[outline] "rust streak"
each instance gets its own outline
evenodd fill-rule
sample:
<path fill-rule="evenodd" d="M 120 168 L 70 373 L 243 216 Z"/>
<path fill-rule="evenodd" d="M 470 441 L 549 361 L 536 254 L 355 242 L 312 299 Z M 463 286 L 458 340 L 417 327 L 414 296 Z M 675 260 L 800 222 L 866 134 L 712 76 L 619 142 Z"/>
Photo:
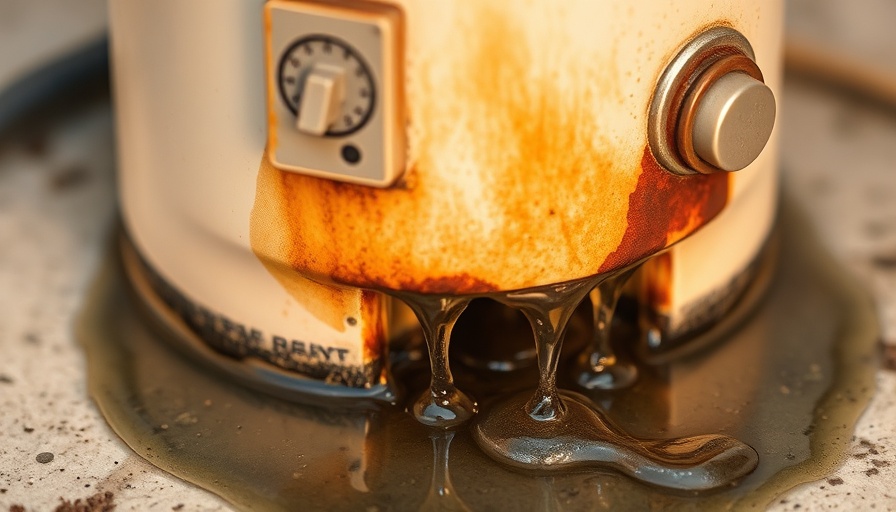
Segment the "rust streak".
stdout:
<path fill-rule="evenodd" d="M 673 300 L 672 293 L 673 276 L 672 269 L 672 254 L 668 252 L 660 254 L 646 262 L 642 270 L 644 279 L 644 285 L 645 301 L 653 310 L 667 315 L 671 309 Z"/>
<path fill-rule="evenodd" d="M 708 175 L 679 176 L 671 174 L 658 164 L 649 149 L 645 147 L 642 162 L 642 170 L 635 190 L 630 196 L 627 216 L 628 226 L 621 242 L 616 250 L 609 255 L 600 268 L 601 273 L 624 267 L 674 244 L 699 229 L 722 211 L 727 203 L 729 191 L 729 173 L 719 173 Z"/>
<path fill-rule="evenodd" d="M 621 98 L 611 53 L 604 50 L 559 60 L 555 56 L 570 43 L 560 36 L 549 41 L 527 37 L 523 18 L 486 2 L 457 14 L 458 31 L 449 36 L 452 52 L 428 48 L 408 70 L 415 85 L 409 104 L 414 122 L 410 128 L 410 163 L 400 187 L 380 189 L 330 181 L 280 171 L 263 162 L 253 223 L 260 236 L 273 243 L 252 246 L 258 254 L 317 282 L 371 289 L 473 294 L 548 284 L 593 275 L 624 234 L 626 198 L 637 182 L 637 154 L 618 154 L 599 115 L 606 98 Z M 560 22 L 548 16 L 537 29 L 550 34 Z"/>
<path fill-rule="evenodd" d="M 385 300 L 379 293 L 364 290 L 361 294 L 361 313 L 364 361 L 379 360 L 386 357 L 384 340 L 386 340 L 387 312 L 385 305 Z"/>

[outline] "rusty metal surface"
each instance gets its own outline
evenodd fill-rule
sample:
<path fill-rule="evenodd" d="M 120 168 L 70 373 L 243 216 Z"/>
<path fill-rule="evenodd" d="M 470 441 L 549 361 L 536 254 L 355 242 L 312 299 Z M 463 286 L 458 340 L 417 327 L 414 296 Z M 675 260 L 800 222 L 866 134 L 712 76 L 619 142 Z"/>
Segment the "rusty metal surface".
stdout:
<path fill-rule="evenodd" d="M 654 6 L 634 6 L 627 10 L 577 1 L 559 10 L 550 2 L 529 2 L 526 9 L 507 11 L 500 2 L 484 1 L 458 8 L 432 6 L 409 0 L 401 3 L 407 12 L 409 166 L 398 186 L 385 191 L 282 172 L 261 161 L 252 226 L 253 249 L 262 260 L 279 264 L 318 281 L 363 287 L 433 293 L 483 293 L 563 282 L 622 267 L 686 237 L 716 216 L 729 200 L 729 177 L 667 176 L 646 149 L 646 116 L 655 81 L 679 44 L 713 24 L 724 23 L 751 35 L 763 28 L 761 19 L 737 3 L 707 3 L 701 14 L 668 24 L 676 29 L 649 37 L 613 28 L 583 24 L 576 17 L 611 15 L 625 21 L 656 14 Z M 769 69 L 778 69 L 769 48 L 759 48 Z M 607 29 L 617 40 L 606 44 L 598 29 Z"/>

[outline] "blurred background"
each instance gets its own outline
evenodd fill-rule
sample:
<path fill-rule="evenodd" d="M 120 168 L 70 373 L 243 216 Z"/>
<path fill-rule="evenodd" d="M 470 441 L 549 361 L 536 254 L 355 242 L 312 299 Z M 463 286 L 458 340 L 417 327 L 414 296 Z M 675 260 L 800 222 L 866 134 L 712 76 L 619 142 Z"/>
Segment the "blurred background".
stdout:
<path fill-rule="evenodd" d="M 104 243 L 115 224 L 113 127 L 107 89 L 96 71 L 104 69 L 105 0 L 0 0 L 0 512 L 20 502 L 30 510 L 49 510 L 59 504 L 60 497 L 71 500 L 114 491 L 118 510 L 229 510 L 218 498 L 161 472 L 130 451 L 108 428 L 86 393 L 84 357 L 73 336 L 72 322 L 104 250 Z M 779 134 L 782 138 L 781 170 L 785 191 L 807 211 L 826 246 L 875 297 L 881 322 L 883 355 L 876 397 L 862 419 L 853 439 L 852 456 L 826 479 L 791 491 L 772 506 L 773 510 L 818 509 L 896 509 L 896 493 L 889 484 L 896 474 L 896 210 L 896 0 L 789 0 L 787 4 L 786 86 L 780 104 Z M 72 105 L 69 87 L 82 87 L 91 92 Z M 42 464 L 37 455 L 51 452 L 55 460 Z"/>

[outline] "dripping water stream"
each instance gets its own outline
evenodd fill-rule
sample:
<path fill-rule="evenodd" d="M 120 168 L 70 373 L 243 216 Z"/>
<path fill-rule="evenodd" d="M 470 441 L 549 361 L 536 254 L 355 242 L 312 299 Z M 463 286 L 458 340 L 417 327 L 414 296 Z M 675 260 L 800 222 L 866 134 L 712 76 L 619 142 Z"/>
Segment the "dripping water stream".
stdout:
<path fill-rule="evenodd" d="M 607 390 L 624 388 L 633 385 L 637 377 L 637 368 L 633 363 L 623 360 L 614 347 L 611 338 L 611 328 L 619 299 L 623 289 L 637 267 L 633 267 L 608 278 L 595 287 L 590 293 L 594 330 L 591 343 L 587 350 L 583 351 L 577 362 L 578 368 L 577 385 L 584 390 Z"/>
<path fill-rule="evenodd" d="M 593 278 L 535 290 L 503 294 L 496 298 L 501 302 L 522 311 L 529 321 L 535 338 L 539 380 L 535 393 L 526 404 L 525 413 L 536 421 L 562 421 L 566 411 L 557 386 L 557 369 L 567 325 L 573 313 L 583 299 L 596 284 Z"/>
<path fill-rule="evenodd" d="M 431 296 L 410 294 L 396 295 L 413 310 L 420 324 L 428 351 L 432 376 L 429 389 L 424 391 L 412 407 L 415 418 L 423 424 L 440 428 L 450 428 L 464 424 L 478 412 L 478 405 L 455 386 L 449 363 L 449 345 L 452 331 L 456 322 L 469 303 L 469 298 Z"/>

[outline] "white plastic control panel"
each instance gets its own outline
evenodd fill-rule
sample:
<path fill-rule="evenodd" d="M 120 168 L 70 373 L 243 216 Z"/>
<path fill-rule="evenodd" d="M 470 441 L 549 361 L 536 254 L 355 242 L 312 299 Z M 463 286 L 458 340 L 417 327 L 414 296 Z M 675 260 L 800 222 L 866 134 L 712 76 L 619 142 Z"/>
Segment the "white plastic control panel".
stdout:
<path fill-rule="evenodd" d="M 276 168 L 330 179 L 387 188 L 399 177 L 404 168 L 404 133 L 402 64 L 399 44 L 402 22 L 400 10 L 375 2 L 352 0 L 329 3 L 307 0 L 272 0 L 265 5 L 268 121 L 268 157 Z"/>

